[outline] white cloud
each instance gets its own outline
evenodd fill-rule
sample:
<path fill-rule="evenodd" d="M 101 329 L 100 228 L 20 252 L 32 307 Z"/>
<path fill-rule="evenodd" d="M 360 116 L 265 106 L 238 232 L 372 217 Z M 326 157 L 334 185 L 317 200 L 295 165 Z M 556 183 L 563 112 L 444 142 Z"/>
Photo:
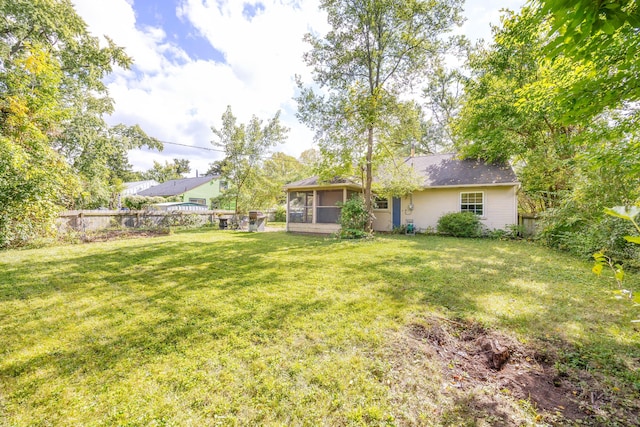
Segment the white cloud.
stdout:
<path fill-rule="evenodd" d="M 169 30 L 158 27 L 136 25 L 135 4 L 145 5 L 147 0 L 73 0 L 79 14 L 84 18 L 93 34 L 109 36 L 135 60 L 134 70 L 118 70 L 108 79 L 108 88 L 116 104 L 116 110 L 109 123 L 140 124 L 147 133 L 161 140 L 194 146 L 214 148 L 208 143 L 213 137 L 210 126 L 220 126 L 220 118 L 228 104 L 241 122 L 246 122 L 254 114 L 267 121 L 280 109 L 282 123 L 291 128 L 288 143 L 275 149 L 296 156 L 312 145 L 313 133 L 295 119 L 295 74 L 300 74 L 305 82 L 311 82 L 310 70 L 303 64 L 302 55 L 309 47 L 302 39 L 305 33 L 314 30 L 323 35 L 328 29 L 325 15 L 318 10 L 319 0 L 260 0 L 263 6 L 250 18 L 242 14 L 245 2 L 234 0 L 182 0 L 175 10 L 183 24 L 194 26 L 189 32 L 204 36 L 213 47 L 224 55 L 224 63 L 192 59 L 176 42 L 175 34 L 166 34 Z M 190 159 L 193 171 L 203 172 L 213 160 L 220 158 L 221 154 L 178 146 L 166 145 L 163 153 L 132 151 L 130 159 L 136 170 L 148 170 L 154 160 L 162 162 L 178 157 Z M 516 10 L 524 1 L 470 0 L 467 6 L 469 19 L 462 30 L 472 39 L 490 36 L 488 22 L 498 23 L 498 9 L 504 5 Z"/>
<path fill-rule="evenodd" d="M 116 112 L 108 120 L 112 123 L 140 124 L 147 133 L 164 141 L 213 148 L 209 143 L 213 136 L 209 127 L 219 125 L 221 115 L 229 104 L 241 122 L 246 122 L 253 114 L 267 121 L 280 109 L 282 123 L 291 128 L 288 144 L 275 149 L 296 156 L 312 145 L 312 132 L 296 121 L 294 96 L 295 92 L 294 74 L 309 75 L 301 59 L 306 47 L 301 38 L 320 15 L 317 11 L 317 1 L 306 2 L 298 8 L 278 1 L 263 2 L 265 7 L 248 21 L 242 13 L 243 2 L 209 2 L 187 0 L 176 10 L 180 18 L 191 23 L 216 49 L 224 54 L 226 63 L 190 59 L 186 53 L 168 40 L 164 29 L 155 27 L 136 28 L 135 2 L 124 0 L 97 2 L 93 0 L 73 0 L 77 11 L 86 20 L 93 35 L 108 35 L 135 59 L 134 71 L 118 71 L 109 79 L 108 88 L 116 103 Z M 163 153 L 133 151 L 129 157 L 136 170 L 146 170 L 156 160 L 162 162 L 177 157 L 190 158 L 193 172 L 206 170 L 209 163 L 222 156 L 215 153 L 165 144 Z"/>

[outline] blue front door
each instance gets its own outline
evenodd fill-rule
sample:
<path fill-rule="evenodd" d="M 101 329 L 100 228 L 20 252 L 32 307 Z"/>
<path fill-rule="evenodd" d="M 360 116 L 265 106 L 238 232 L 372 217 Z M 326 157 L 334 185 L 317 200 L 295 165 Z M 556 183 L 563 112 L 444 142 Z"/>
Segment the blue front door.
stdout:
<path fill-rule="evenodd" d="M 400 227 L 401 223 L 401 199 L 399 198 L 395 198 L 395 196 L 392 200 L 392 220 L 393 228 L 395 228 Z"/>

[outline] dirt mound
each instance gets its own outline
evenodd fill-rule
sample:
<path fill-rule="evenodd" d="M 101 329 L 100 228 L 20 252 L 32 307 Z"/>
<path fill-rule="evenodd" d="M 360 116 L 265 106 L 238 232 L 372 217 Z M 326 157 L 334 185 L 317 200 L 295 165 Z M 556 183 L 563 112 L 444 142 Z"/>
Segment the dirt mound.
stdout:
<path fill-rule="evenodd" d="M 391 387 L 391 397 L 400 409 L 398 420 L 401 425 L 429 425 L 425 417 L 439 420 L 436 424 L 515 426 L 529 424 L 532 417 L 541 425 L 640 425 L 640 404 L 625 408 L 594 375 L 583 370 L 559 373 L 555 366 L 558 359 L 557 344 L 540 342 L 525 345 L 514 338 L 498 332 L 485 329 L 478 324 L 435 317 L 431 317 L 413 322 L 397 335 L 391 348 L 391 369 L 387 380 Z"/>

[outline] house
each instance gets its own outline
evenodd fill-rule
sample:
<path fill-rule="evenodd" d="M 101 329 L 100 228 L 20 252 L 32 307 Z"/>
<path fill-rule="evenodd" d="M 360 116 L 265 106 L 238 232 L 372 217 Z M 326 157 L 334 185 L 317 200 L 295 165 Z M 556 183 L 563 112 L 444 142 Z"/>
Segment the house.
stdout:
<path fill-rule="evenodd" d="M 167 181 L 161 184 L 149 188 L 138 193 L 139 196 L 154 197 L 172 197 L 180 199 L 184 202 L 193 203 L 206 206 L 210 206 L 213 199 L 217 197 L 221 194 L 221 186 L 224 191 L 224 182 L 221 181 L 219 176 L 209 175 L 191 178 L 186 178 Z"/>
<path fill-rule="evenodd" d="M 121 197 L 124 197 L 138 194 L 140 192 L 154 186 L 159 185 L 158 181 L 152 180 L 147 180 L 143 181 L 128 182 L 124 183 L 125 189 L 120 193 Z"/>
<path fill-rule="evenodd" d="M 163 211 L 171 212 L 178 211 L 197 211 L 208 210 L 208 206 L 196 203 L 190 202 L 164 202 L 162 203 L 158 203 L 151 205 L 151 208 L 156 210 Z"/>
<path fill-rule="evenodd" d="M 350 199 L 355 194 L 359 194 L 363 191 L 361 185 L 346 179 L 335 179 L 328 183 L 321 183 L 318 177 L 314 177 L 292 183 L 285 186 L 287 193 L 287 222 L 286 229 L 291 232 L 321 234 L 330 234 L 339 231 L 340 227 L 338 223 L 340 215 L 340 208 L 338 204 Z"/>
<path fill-rule="evenodd" d="M 435 155 L 409 157 L 405 161 L 422 181 L 422 188 L 403 198 L 379 199 L 375 200 L 373 227 L 375 231 L 390 231 L 394 228 L 411 222 L 417 230 L 435 229 L 439 218 L 445 213 L 470 211 L 478 215 L 482 224 L 489 229 L 504 229 L 518 222 L 517 203 L 518 180 L 511 167 L 503 164 L 489 164 L 480 160 L 460 159 L 454 154 L 439 154 Z M 289 184 L 285 187 L 288 197 L 287 230 L 294 232 L 321 233 L 332 233 L 338 230 L 339 207 L 335 203 L 347 200 L 353 192 L 361 192 L 362 187 L 358 184 L 344 180 L 327 184 L 320 183 L 316 177 Z M 325 212 L 331 210 L 332 214 L 329 218 Z"/>

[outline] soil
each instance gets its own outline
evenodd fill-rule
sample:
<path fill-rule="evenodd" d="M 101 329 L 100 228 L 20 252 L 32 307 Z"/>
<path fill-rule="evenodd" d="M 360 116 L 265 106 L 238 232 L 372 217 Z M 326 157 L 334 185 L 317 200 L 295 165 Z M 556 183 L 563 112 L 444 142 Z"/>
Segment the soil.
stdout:
<path fill-rule="evenodd" d="M 395 382 L 392 391 L 405 410 L 398 419 L 400 425 L 423 425 L 420 416 L 424 416 L 425 402 L 431 400 L 433 413 L 446 425 L 482 425 L 513 426 L 528 425 L 533 416 L 537 425 L 600 425 L 634 426 L 640 425 L 640 403 L 633 392 L 625 394 L 619 390 L 615 391 L 594 374 L 580 369 L 558 371 L 559 350 L 567 343 L 536 342 L 525 345 L 508 335 L 486 329 L 477 324 L 436 317 L 431 317 L 410 324 L 396 336 L 391 352 L 392 362 L 391 376 Z M 425 378 L 412 381 L 411 393 L 417 395 L 415 404 L 407 403 L 407 379 L 397 380 L 406 375 Z M 438 390 L 426 384 L 439 377 L 443 381 Z"/>

